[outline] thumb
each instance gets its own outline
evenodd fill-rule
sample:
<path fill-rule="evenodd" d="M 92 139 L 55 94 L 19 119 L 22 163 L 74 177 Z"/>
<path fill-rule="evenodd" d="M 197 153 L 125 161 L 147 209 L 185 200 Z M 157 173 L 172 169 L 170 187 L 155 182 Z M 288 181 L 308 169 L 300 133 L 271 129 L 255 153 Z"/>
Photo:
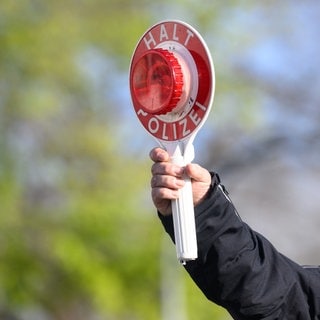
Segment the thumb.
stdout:
<path fill-rule="evenodd" d="M 185 168 L 185 172 L 192 180 L 206 184 L 210 184 L 211 182 L 211 176 L 209 172 L 209 171 L 197 164 L 187 164 Z"/>
<path fill-rule="evenodd" d="M 211 176 L 208 170 L 204 169 L 204 168 L 197 164 L 188 164 L 185 168 L 185 173 L 190 177 L 192 182 L 193 196 L 194 206 L 198 205 L 203 200 L 207 193 L 210 187 L 211 183 Z"/>

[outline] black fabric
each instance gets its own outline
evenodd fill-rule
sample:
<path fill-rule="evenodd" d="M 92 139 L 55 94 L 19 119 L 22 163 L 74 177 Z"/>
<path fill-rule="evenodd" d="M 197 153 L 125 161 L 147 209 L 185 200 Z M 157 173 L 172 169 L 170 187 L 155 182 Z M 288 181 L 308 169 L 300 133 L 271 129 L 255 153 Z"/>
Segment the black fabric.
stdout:
<path fill-rule="evenodd" d="M 320 319 L 320 271 L 319 267 L 309 268 L 304 268 L 278 252 L 266 238 L 254 231 L 242 221 L 228 196 L 217 175 L 213 174 L 213 183 L 207 197 L 195 210 L 198 247 L 198 259 L 187 263 L 185 267 L 192 278 L 208 299 L 227 309 L 234 319 L 241 320 L 261 319 L 268 320 L 282 319 L 289 320 L 299 320 Z M 166 230 L 174 242 L 174 236 L 172 216 L 164 217 L 158 214 Z"/>

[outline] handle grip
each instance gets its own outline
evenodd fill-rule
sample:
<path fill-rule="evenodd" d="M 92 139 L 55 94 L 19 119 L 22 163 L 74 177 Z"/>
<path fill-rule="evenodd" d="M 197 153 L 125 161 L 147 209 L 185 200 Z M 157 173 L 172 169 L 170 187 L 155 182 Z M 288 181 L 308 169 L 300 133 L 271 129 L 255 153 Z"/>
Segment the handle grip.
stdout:
<path fill-rule="evenodd" d="M 190 260 L 195 260 L 197 257 L 197 243 L 195 221 L 192 190 L 192 185 L 191 181 L 189 177 L 184 177 L 185 183 L 183 188 L 179 190 L 180 194 L 178 199 L 172 201 L 171 205 L 172 209 L 174 228 L 175 241 L 177 257 L 180 263 L 184 264 Z M 171 162 L 183 166 L 184 164 L 184 160 L 182 156 L 176 156 L 171 158 Z"/>

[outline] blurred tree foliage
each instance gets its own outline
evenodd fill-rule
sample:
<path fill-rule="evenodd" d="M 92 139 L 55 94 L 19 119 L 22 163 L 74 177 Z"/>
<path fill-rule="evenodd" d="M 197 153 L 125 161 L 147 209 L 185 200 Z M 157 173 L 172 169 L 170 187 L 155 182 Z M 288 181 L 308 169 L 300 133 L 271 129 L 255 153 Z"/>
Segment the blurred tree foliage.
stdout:
<path fill-rule="evenodd" d="M 144 13 L 135 12 L 132 6 L 116 1 L 23 1 L 2 1 L 0 5 L 0 110 L 1 138 L 0 169 L 0 229 L 0 310 L 3 315 L 30 308 L 38 309 L 56 319 L 90 319 L 92 314 L 101 314 L 110 318 L 126 318 L 127 313 L 139 319 L 146 313 L 150 319 L 157 318 L 157 280 L 159 271 L 156 261 L 158 233 L 151 218 L 141 213 L 148 211 L 148 205 L 142 206 L 139 195 L 142 191 L 147 177 L 144 166 L 140 163 L 122 158 L 117 149 L 116 115 L 109 100 L 103 98 L 104 92 L 97 97 L 79 64 L 81 54 L 93 48 L 108 57 L 119 54 L 119 64 L 124 58 L 129 46 L 133 46 L 130 40 L 145 22 Z M 135 168 L 134 180 L 132 173 Z"/>
<path fill-rule="evenodd" d="M 0 6 L 0 253 L 0 319 L 12 316 L 25 320 L 28 309 L 33 316 L 40 313 L 40 319 L 95 319 L 98 315 L 103 319 L 160 319 L 159 240 L 162 231 L 157 220 L 148 212 L 153 210 L 144 192 L 149 173 L 146 164 L 134 159 L 126 159 L 117 146 L 124 143 L 118 139 L 117 123 L 121 120 L 115 111 L 117 107 L 108 96 L 108 80 L 104 87 L 97 86 L 86 70 L 88 63 L 91 74 L 100 73 L 100 64 L 83 60 L 91 57 L 103 59 L 106 76 L 112 82 L 111 71 L 127 69 L 129 57 L 138 39 L 149 23 L 148 7 L 153 1 L 140 1 L 138 6 L 133 1 L 101 0 L 58 0 L 54 1 L 26 0 L 15 1 L 2 0 Z M 211 304 L 207 307 L 199 307 L 204 314 L 224 315 Z M 191 299 L 190 311 L 198 320 L 196 305 Z M 193 291 L 192 295 L 203 298 L 199 292 Z"/>

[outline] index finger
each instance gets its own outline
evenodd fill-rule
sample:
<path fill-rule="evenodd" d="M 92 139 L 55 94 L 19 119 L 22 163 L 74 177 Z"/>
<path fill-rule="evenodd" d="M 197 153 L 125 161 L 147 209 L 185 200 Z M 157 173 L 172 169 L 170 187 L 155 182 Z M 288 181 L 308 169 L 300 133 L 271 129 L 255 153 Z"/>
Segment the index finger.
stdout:
<path fill-rule="evenodd" d="M 152 161 L 157 162 L 166 162 L 170 160 L 169 154 L 163 149 L 159 147 L 155 147 L 157 148 L 153 148 L 150 152 L 149 155 Z"/>

